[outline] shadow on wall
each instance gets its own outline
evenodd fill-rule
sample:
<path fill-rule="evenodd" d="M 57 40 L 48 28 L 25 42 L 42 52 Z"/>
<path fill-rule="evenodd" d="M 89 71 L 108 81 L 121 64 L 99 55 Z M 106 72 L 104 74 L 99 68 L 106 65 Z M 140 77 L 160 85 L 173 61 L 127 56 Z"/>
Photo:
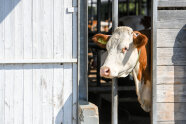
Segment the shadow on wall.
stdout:
<path fill-rule="evenodd" d="M 65 100 L 65 103 L 60 105 L 59 107 L 62 109 L 59 109 L 55 119 L 55 124 L 72 124 L 73 123 L 72 120 L 72 113 L 73 115 L 72 111 L 73 107 L 72 109 L 72 94 L 67 98 L 69 99 Z"/>
<path fill-rule="evenodd" d="M 0 23 L 2 23 L 2 22 L 13 10 L 16 6 L 21 0 L 0 0 Z"/>
<path fill-rule="evenodd" d="M 173 101 L 172 105 L 170 104 L 174 110 L 172 110 L 173 112 L 173 117 L 175 121 L 175 124 L 185 124 L 186 122 L 185 118 L 186 112 L 186 103 L 185 105 L 186 99 L 186 24 L 185 24 L 178 33 L 175 40 L 173 48 L 172 64 L 174 65 L 173 68 L 174 83 L 172 84 L 173 86 L 173 92 L 175 92 L 171 95 L 174 95 Z"/>

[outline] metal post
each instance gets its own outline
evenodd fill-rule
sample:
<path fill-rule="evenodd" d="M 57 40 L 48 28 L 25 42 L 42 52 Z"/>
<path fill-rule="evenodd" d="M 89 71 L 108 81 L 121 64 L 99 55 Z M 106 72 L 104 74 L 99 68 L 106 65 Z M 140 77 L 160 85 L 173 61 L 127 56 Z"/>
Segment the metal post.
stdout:
<path fill-rule="evenodd" d="M 112 30 L 114 33 L 115 28 L 118 27 L 118 0 L 113 0 L 112 3 Z"/>
<path fill-rule="evenodd" d="M 129 0 L 127 0 L 127 15 L 129 15 Z"/>
<path fill-rule="evenodd" d="M 118 124 L 118 89 L 117 78 L 113 78 L 112 83 L 112 116 L 111 114 L 112 118 L 112 123 L 110 124 Z M 118 27 L 118 0 L 112 0 L 112 30 L 114 33 L 115 28 Z"/>
<path fill-rule="evenodd" d="M 118 83 L 116 82 L 118 82 L 117 79 L 118 78 L 113 78 L 112 83 L 112 124 L 118 124 Z"/>
<path fill-rule="evenodd" d="M 79 100 L 83 100 L 87 102 L 88 103 L 88 70 L 88 26 L 88 5 L 87 1 L 80 0 L 79 2 L 78 9 L 79 7 L 78 20 L 78 71 L 79 89 Z"/>
<path fill-rule="evenodd" d="M 101 21 L 101 0 L 97 0 L 97 32 L 100 32 L 101 24 L 100 25 Z"/>

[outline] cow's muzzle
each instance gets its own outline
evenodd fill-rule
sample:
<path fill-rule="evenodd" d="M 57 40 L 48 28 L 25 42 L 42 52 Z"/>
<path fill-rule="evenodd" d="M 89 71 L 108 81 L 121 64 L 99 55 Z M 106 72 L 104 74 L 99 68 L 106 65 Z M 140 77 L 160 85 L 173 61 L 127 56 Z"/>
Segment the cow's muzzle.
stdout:
<path fill-rule="evenodd" d="M 103 66 L 102 68 L 101 66 L 100 72 L 100 76 L 103 77 L 109 77 L 110 75 L 110 68 L 105 66 Z"/>

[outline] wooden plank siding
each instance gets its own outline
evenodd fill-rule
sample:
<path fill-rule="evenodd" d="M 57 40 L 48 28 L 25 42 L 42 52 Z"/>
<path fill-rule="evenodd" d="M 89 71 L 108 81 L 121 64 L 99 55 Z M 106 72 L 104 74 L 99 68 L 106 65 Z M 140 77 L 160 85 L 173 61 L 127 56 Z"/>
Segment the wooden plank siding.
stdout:
<path fill-rule="evenodd" d="M 66 63 L 60 62 L 63 60 L 68 60 L 77 59 L 77 13 L 71 13 L 67 12 L 67 7 L 77 6 L 77 0 L 0 0 L 0 60 L 6 62 L 4 63 L 0 63 L 0 121 L 1 124 L 77 124 L 78 89 L 77 76 L 77 63 L 73 61 Z M 41 63 L 32 63 L 32 60 L 41 60 Z M 27 60 L 30 61 L 27 63 L 21 63 Z M 20 64 L 15 62 L 20 59 Z M 5 63 L 10 60 L 13 63 Z M 56 64 L 55 61 L 59 61 Z"/>
<path fill-rule="evenodd" d="M 158 7 L 186 7 L 186 1 L 184 0 L 158 0 Z"/>
<path fill-rule="evenodd" d="M 185 113 L 186 115 L 186 75 L 186 59 L 185 55 L 186 51 L 186 10 L 177 10 L 173 8 L 182 8 L 186 7 L 186 0 L 158 0 L 158 8 L 162 8 L 159 10 L 157 10 L 157 44 L 156 48 L 157 52 L 157 70 L 156 91 L 156 106 L 157 106 L 156 110 L 157 124 L 185 124 L 186 122 Z M 163 10 L 163 7 L 166 7 L 166 10 Z"/>

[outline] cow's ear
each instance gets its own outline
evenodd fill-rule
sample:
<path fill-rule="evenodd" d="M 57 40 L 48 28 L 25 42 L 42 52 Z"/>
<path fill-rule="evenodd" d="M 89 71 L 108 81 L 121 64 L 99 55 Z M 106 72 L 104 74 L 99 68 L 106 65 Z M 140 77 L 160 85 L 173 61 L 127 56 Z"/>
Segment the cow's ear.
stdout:
<path fill-rule="evenodd" d="M 103 48 L 106 48 L 106 45 L 110 37 L 110 35 L 101 34 L 98 34 L 94 35 L 92 39 L 94 43 L 95 42 L 99 47 Z"/>
<path fill-rule="evenodd" d="M 138 48 L 140 48 L 145 45 L 147 44 L 148 40 L 147 36 L 143 34 L 139 33 L 141 32 L 135 31 L 133 33 L 133 41 L 134 45 Z"/>

